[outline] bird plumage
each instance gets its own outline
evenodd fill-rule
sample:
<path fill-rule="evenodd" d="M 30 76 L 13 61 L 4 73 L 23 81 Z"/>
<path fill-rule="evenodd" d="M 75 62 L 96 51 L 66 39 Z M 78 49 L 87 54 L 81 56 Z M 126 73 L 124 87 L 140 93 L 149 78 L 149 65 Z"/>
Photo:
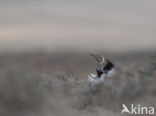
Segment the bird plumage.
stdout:
<path fill-rule="evenodd" d="M 104 77 L 113 73 L 114 65 L 109 59 L 105 58 L 101 55 L 95 54 L 91 53 L 93 54 L 89 54 L 97 61 L 97 65 L 96 72 L 97 72 L 96 76 L 93 77 L 92 75 L 87 77 L 90 79 L 88 80 L 95 81 L 96 80 L 97 82 L 97 79 L 100 79 L 100 81 L 102 77 L 103 79 L 102 80 L 104 81 Z"/>

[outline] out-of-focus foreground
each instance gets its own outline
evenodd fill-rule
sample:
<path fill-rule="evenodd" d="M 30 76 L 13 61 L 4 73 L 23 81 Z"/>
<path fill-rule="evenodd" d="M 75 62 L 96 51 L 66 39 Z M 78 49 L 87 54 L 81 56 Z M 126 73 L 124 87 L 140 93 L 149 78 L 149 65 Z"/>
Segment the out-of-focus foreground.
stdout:
<path fill-rule="evenodd" d="M 110 55 L 108 56 L 115 62 L 116 68 L 116 73 L 113 78 L 107 79 L 105 83 L 97 86 L 92 87 L 87 80 L 87 75 L 94 72 L 95 65 L 92 59 L 88 55 L 84 54 L 72 54 L 68 53 L 60 54 L 52 54 L 38 53 L 33 54 L 0 55 L 0 115 L 3 116 L 119 116 L 122 108 L 122 104 L 142 104 L 148 106 L 152 106 L 156 107 L 156 88 L 155 84 L 156 80 L 156 61 L 155 63 L 156 57 L 155 56 L 139 55 L 114 56 Z"/>

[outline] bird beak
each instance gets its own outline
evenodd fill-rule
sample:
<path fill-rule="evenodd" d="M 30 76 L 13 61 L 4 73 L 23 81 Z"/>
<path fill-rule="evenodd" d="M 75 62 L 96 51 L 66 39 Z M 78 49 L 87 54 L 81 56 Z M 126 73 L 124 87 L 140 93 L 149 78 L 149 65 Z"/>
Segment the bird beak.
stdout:
<path fill-rule="evenodd" d="M 98 56 L 95 54 L 91 53 L 90 55 L 98 62 L 99 62 Z"/>

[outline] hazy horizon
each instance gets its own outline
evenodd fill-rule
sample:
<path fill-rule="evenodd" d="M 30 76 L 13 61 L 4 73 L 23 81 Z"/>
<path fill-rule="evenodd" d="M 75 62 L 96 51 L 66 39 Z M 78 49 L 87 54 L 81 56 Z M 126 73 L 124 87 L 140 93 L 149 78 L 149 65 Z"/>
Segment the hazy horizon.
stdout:
<path fill-rule="evenodd" d="M 156 1 L 152 0 L 149 1 L 145 0 L 129 0 L 131 1 L 123 0 L 114 1 L 112 0 L 88 0 L 70 1 L 60 0 L 62 1 L 52 0 L 53 1 L 47 0 L 43 1 L 39 0 L 27 0 L 29 1 L 20 0 L 12 1 L 7 0 L 3 1 L 0 1 L 0 52 L 11 51 L 20 51 L 43 50 L 58 51 L 62 50 L 89 51 L 98 51 L 96 50 L 105 51 L 115 52 L 136 51 L 146 51 L 156 49 L 156 32 L 155 34 L 156 26 L 156 17 L 155 13 L 156 9 Z"/>

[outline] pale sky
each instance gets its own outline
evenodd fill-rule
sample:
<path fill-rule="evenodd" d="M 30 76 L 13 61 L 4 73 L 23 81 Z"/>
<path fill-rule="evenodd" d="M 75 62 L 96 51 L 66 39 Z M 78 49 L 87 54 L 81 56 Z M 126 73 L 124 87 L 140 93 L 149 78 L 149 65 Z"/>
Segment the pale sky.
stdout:
<path fill-rule="evenodd" d="M 156 49 L 156 0 L 76 0 L 22 0 L 1 0 L 0 3 L 0 51 L 24 51 L 38 49 L 47 49 L 51 51 L 64 50 L 73 50 L 94 51 L 101 50 L 113 52 L 132 51 Z"/>

